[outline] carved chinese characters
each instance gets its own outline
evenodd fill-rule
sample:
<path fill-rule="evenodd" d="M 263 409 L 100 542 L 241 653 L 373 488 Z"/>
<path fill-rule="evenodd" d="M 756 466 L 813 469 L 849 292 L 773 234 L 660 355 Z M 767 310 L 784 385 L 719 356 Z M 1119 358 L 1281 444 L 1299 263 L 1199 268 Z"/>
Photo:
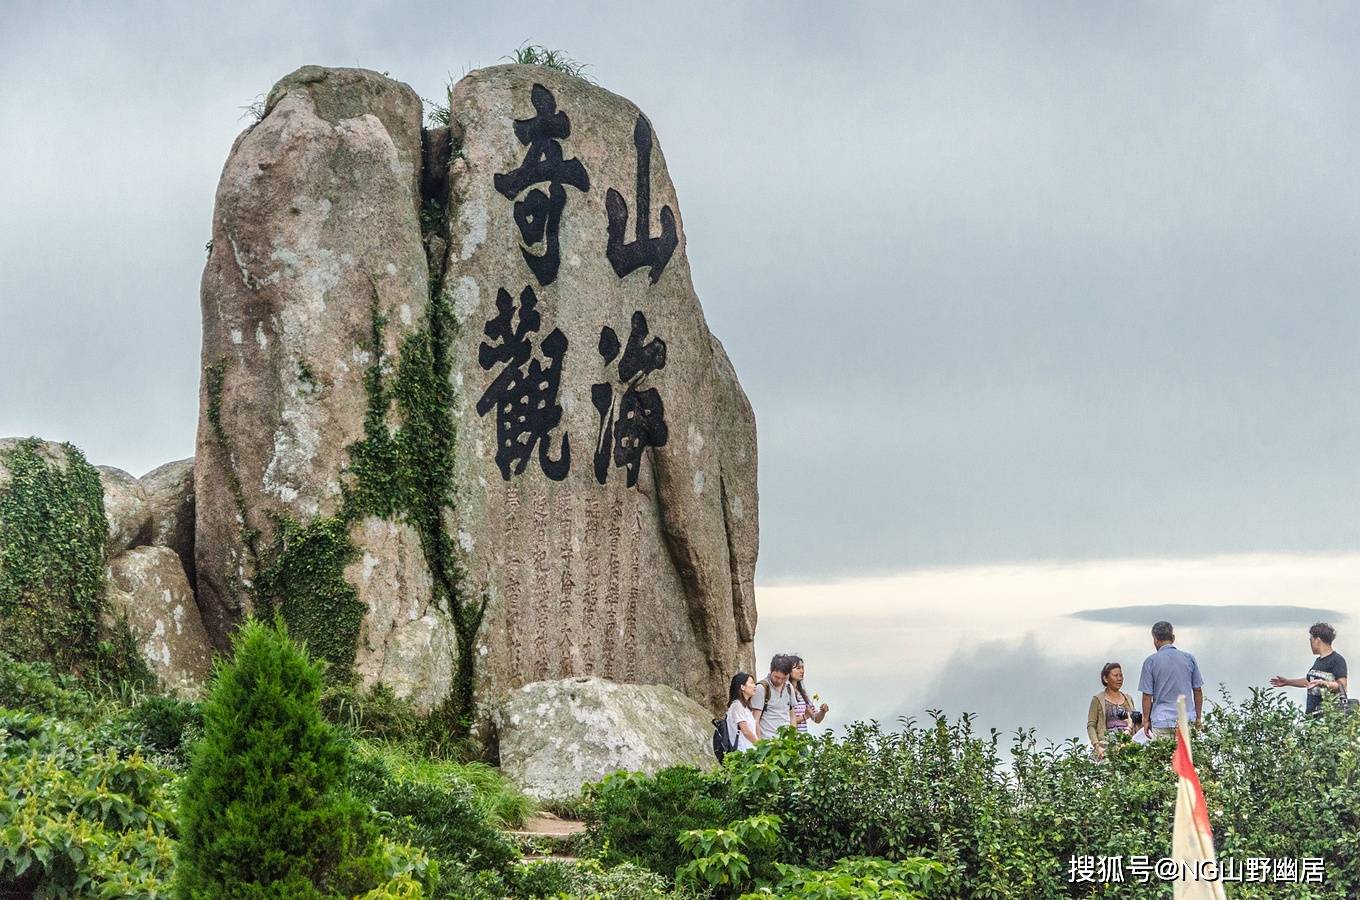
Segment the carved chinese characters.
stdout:
<path fill-rule="evenodd" d="M 535 83 L 531 94 L 536 116 L 515 122 L 514 131 L 520 142 L 528 146 L 528 151 L 518 169 L 494 176 L 495 189 L 508 199 L 515 199 L 527 188 L 532 188 L 514 204 L 514 217 L 525 246 L 521 248 L 524 259 L 542 287 L 555 281 L 560 261 L 559 231 L 561 216 L 566 203 L 565 184 L 584 192 L 589 190 L 589 176 L 579 160 L 564 160 L 560 141 L 571 134 L 570 118 L 564 113 L 557 111 L 555 99 L 549 90 Z M 541 242 L 545 245 L 543 254 L 536 254 L 530 249 Z M 549 184 L 547 192 L 532 186 L 544 182 Z"/>
<path fill-rule="evenodd" d="M 524 473 L 536 446 L 542 473 L 556 482 L 565 479 L 571 467 L 569 435 L 562 435 L 560 456 L 549 458 L 549 436 L 563 418 L 557 400 L 568 339 L 555 327 L 536 348 L 547 361 L 546 367 L 536 357 L 532 339 L 542 323 L 536 294 L 526 285 L 517 304 L 503 287 L 497 293 L 497 314 L 483 325 L 485 335 L 498 343 L 479 345 L 479 360 L 483 370 L 503 366 L 476 406 L 479 416 L 495 410 L 497 426 L 496 462 L 504 481 Z M 521 254 L 541 287 L 556 281 L 560 263 L 560 224 L 567 197 L 563 184 L 588 192 L 591 180 L 580 159 L 564 159 L 562 141 L 571 135 L 571 121 L 549 89 L 535 82 L 530 94 L 535 116 L 514 121 L 514 134 L 529 150 L 517 169 L 493 176 L 495 191 L 514 202 L 513 217 L 522 239 Z M 642 343 L 648 331 L 644 313 L 635 311 L 627 349 L 618 365 L 619 397 L 610 381 L 592 386 L 592 400 L 601 415 L 594 466 L 596 480 L 604 485 L 610 462 L 627 470 L 627 486 L 635 487 L 644 450 L 665 444 L 668 432 L 663 403 L 657 390 L 639 385 L 649 373 L 665 366 L 666 344 L 658 338 Z M 621 241 L 628 209 L 621 195 L 611 187 L 607 196 L 607 257 L 620 279 L 642 266 L 651 266 L 651 283 L 655 284 L 678 243 L 674 215 L 669 206 L 661 208 L 662 237 L 646 236 L 650 204 L 650 160 L 652 141 L 650 125 L 639 115 L 634 131 L 637 166 L 637 239 L 631 243 Z M 614 329 L 606 326 L 600 332 L 599 351 L 606 364 L 613 363 L 620 350 Z M 549 182 L 547 194 L 532 185 Z M 541 242 L 545 248 L 541 255 L 530 250 Z"/>
<path fill-rule="evenodd" d="M 451 168 L 450 258 L 444 276 L 463 342 L 453 376 L 458 387 L 459 539 L 467 569 L 489 585 L 493 597 L 478 647 L 484 690 L 494 693 L 535 680 L 588 675 L 646 683 L 666 682 L 702 702 L 720 703 L 732 673 L 752 664 L 753 617 L 749 592 L 757 542 L 754 422 L 736 384 L 725 376 L 690 280 L 680 209 L 652 125 L 631 103 L 579 79 L 538 67 L 504 66 L 473 72 L 453 88 L 450 128 L 460 139 L 461 155 Z"/>

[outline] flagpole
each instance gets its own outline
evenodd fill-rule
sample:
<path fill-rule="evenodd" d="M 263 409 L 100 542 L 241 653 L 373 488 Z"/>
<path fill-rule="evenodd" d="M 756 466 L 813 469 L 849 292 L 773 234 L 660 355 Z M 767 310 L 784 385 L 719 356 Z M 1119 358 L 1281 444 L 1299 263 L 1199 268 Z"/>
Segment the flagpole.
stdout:
<path fill-rule="evenodd" d="M 1182 694 L 1177 696 L 1177 727 L 1183 738 L 1187 752 L 1193 763 L 1193 753 L 1189 728 L 1185 695 Z"/>

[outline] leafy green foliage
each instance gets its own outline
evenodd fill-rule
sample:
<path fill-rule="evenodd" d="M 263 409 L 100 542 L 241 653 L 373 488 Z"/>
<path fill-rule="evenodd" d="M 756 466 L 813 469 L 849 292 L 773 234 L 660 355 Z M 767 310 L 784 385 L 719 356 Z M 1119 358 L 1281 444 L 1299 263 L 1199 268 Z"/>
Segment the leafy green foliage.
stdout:
<path fill-rule="evenodd" d="M 676 869 L 676 884 L 695 886 L 702 889 L 720 889 L 725 893 L 738 891 L 749 884 L 756 875 L 752 863 L 752 856 L 768 857 L 779 837 L 780 817 L 766 813 L 733 822 L 722 828 L 685 830 L 677 837 L 681 847 L 695 857 Z"/>
<path fill-rule="evenodd" d="M 19 660 L 0 650 L 0 703 L 9 708 L 46 714 L 62 718 L 88 719 L 96 716 L 97 708 L 95 702 L 74 677 L 55 671 L 51 664 L 38 661 Z"/>
<path fill-rule="evenodd" d="M 670 877 L 691 855 L 680 845 L 676 835 L 683 831 L 718 827 L 734 819 L 740 813 L 731 801 L 727 784 L 721 777 L 705 774 L 690 765 L 665 769 L 650 777 L 639 773 L 616 773 L 586 788 L 588 836 L 595 851 L 604 863 L 630 862 Z"/>
<path fill-rule="evenodd" d="M 281 629 L 248 620 L 236 634 L 234 659 L 219 668 L 211 695 L 203 704 L 203 738 L 195 747 L 182 792 L 176 886 L 179 897 L 331 896 L 360 894 L 384 881 L 391 864 L 365 806 L 346 789 L 346 744 L 319 714 L 320 671 Z"/>
<path fill-rule="evenodd" d="M 574 898 L 578 900 L 669 900 L 700 896 L 682 888 L 672 892 L 667 879 L 647 869 L 628 863 L 623 863 L 607 868 L 597 860 L 584 860 L 565 868 L 566 888 L 552 897 L 559 898 Z"/>
<path fill-rule="evenodd" d="M 590 840 L 604 860 L 634 860 L 663 875 L 676 871 L 681 846 L 754 857 L 729 838 L 733 814 L 775 813 L 782 818 L 781 838 L 770 853 L 781 866 L 777 878 L 751 872 L 750 879 L 782 896 L 859 896 L 838 889 L 869 890 L 887 870 L 855 859 L 868 856 L 923 873 L 905 889 L 929 896 L 975 898 L 1090 896 L 1091 885 L 1068 884 L 1067 860 L 1076 855 L 1168 856 L 1176 781 L 1170 769 L 1171 741 L 1156 741 L 1144 748 L 1116 736 L 1107 762 L 1096 762 L 1079 742 L 1039 746 L 1031 731 L 1017 732 L 1004 763 L 998 734 L 974 735 L 968 716 L 952 722 L 937 714 L 924 728 L 906 720 L 898 732 L 883 732 L 875 723 L 850 725 L 842 737 L 786 735 L 732 755 L 711 775 L 688 769 L 614 776 L 586 789 Z M 1222 857 L 1323 858 L 1327 885 L 1300 888 L 1296 896 L 1337 900 L 1360 893 L 1360 716 L 1341 714 L 1332 703 L 1321 717 L 1308 717 L 1277 693 L 1255 692 L 1244 704 L 1227 703 L 1208 714 L 1193 751 Z M 739 880 L 738 859 L 732 856 L 709 864 L 729 876 L 714 883 L 707 872 L 684 871 L 723 889 Z M 1098 888 L 1101 896 L 1138 898 L 1147 886 L 1114 884 Z M 1239 885 L 1232 892 L 1239 897 L 1279 896 L 1277 885 Z M 664 839 L 669 821 L 677 841 Z"/>
<path fill-rule="evenodd" d="M 488 873 L 482 880 L 489 896 L 505 896 L 504 883 L 519 855 L 513 844 L 499 831 L 482 792 L 462 776 L 464 768 L 455 763 L 421 760 L 392 749 L 361 743 L 354 747 L 355 757 L 347 779 L 352 791 L 379 813 L 378 822 L 384 833 L 393 839 L 421 846 L 438 863 L 441 876 L 434 897 L 463 896 L 454 892 L 465 880 L 478 880 L 478 870 Z"/>
<path fill-rule="evenodd" d="M 894 861 L 878 858 L 855 857 L 841 860 L 828 870 L 814 870 L 787 864 L 776 864 L 781 877 L 774 884 L 744 895 L 740 900 L 757 900 L 762 897 L 801 898 L 809 900 L 918 900 L 943 895 L 936 893 L 945 883 L 946 870 L 939 862 L 918 858 Z"/>
<path fill-rule="evenodd" d="M 134 706 L 127 712 L 126 719 L 135 730 L 141 744 L 169 757 L 181 765 L 186 762 L 188 748 L 201 733 L 203 722 L 202 707 L 196 702 L 186 701 L 170 696 L 149 696 Z"/>
<path fill-rule="evenodd" d="M 0 650 L 26 660 L 50 660 L 60 670 L 86 677 L 147 678 L 148 673 L 123 622 L 108 631 L 100 623 L 108 617 L 105 599 L 105 547 L 107 527 L 100 476 L 74 445 L 62 444 L 64 460 L 48 460 L 42 441 L 31 437 L 6 450 L 0 460 L 11 476 L 0 490 Z"/>
<path fill-rule="evenodd" d="M 75 896 L 147 898 L 168 897 L 173 856 L 173 826 L 167 790 L 174 774 L 149 762 L 137 752 L 125 757 L 103 746 L 82 726 L 36 714 L 0 709 L 0 858 L 0 894 L 7 896 Z"/>

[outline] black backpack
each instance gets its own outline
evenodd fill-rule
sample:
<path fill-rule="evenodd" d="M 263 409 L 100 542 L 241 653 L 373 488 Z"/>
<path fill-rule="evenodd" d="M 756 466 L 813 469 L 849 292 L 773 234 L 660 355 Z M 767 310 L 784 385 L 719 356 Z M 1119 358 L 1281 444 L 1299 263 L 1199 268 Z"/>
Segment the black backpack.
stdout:
<path fill-rule="evenodd" d="M 727 725 L 725 716 L 712 719 L 713 728 L 712 745 L 717 760 L 721 762 L 726 754 L 735 751 L 736 747 L 729 739 Z"/>

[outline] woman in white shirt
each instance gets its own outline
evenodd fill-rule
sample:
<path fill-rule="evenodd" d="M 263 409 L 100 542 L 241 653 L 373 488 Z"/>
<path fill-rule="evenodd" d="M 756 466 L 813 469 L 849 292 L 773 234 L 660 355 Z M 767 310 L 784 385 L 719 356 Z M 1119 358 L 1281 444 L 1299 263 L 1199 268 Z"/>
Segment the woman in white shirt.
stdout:
<path fill-rule="evenodd" d="M 729 691 L 729 704 L 726 716 L 728 739 L 737 752 L 752 749 L 757 739 L 755 730 L 756 722 L 749 704 L 756 687 L 755 679 L 749 673 L 739 672 L 732 679 Z"/>

